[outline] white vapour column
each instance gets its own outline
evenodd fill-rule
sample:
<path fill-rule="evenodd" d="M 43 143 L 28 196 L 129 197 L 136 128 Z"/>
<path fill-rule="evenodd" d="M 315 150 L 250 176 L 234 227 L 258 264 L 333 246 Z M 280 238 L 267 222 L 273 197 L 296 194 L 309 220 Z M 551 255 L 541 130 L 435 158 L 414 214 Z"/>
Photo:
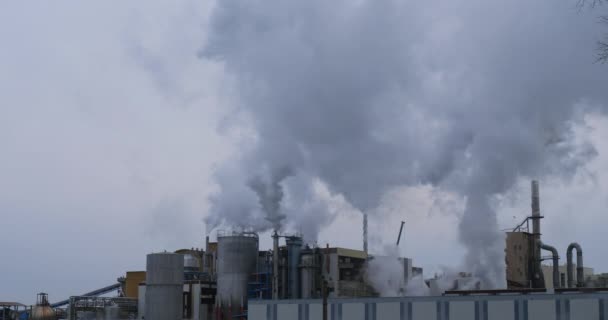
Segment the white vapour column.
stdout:
<path fill-rule="evenodd" d="M 145 296 L 145 320 L 181 320 L 183 307 L 182 299 L 183 293 L 184 265 L 184 260 L 183 255 L 170 253 L 156 253 L 147 255 L 146 287 Z"/>

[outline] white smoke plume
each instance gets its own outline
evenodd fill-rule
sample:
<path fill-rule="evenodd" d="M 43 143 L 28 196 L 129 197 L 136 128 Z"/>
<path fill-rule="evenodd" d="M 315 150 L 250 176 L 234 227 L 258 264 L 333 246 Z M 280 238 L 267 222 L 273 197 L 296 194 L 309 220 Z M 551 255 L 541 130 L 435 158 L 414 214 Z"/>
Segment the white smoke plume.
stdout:
<path fill-rule="evenodd" d="M 251 179 L 248 184 L 251 189 L 257 194 L 259 203 L 266 215 L 266 219 L 272 224 L 273 230 L 280 230 L 281 228 L 282 221 L 286 216 L 280 212 L 280 206 L 284 196 L 283 186 L 281 184 L 288 176 L 292 175 L 291 168 L 285 167 L 271 173 L 269 181 L 260 176 L 256 176 Z"/>
<path fill-rule="evenodd" d="M 405 278 L 405 266 L 403 261 L 399 260 L 398 248 L 396 246 L 384 247 L 384 250 L 388 254 L 381 256 L 374 256 L 374 258 L 367 263 L 365 275 L 366 281 L 367 283 L 371 284 L 375 291 L 382 297 L 394 297 L 414 294 L 405 291 L 408 284 L 408 279 Z"/>
<path fill-rule="evenodd" d="M 572 2 L 543 0 L 534 2 L 519 0 L 497 2 L 481 0 L 397 1 L 390 0 L 328 1 L 256 0 L 246 1 L 218 1 L 212 15 L 209 38 L 201 53 L 201 58 L 218 60 L 232 77 L 239 97 L 237 112 L 248 116 L 256 138 L 249 149 L 220 167 L 216 176 L 219 190 L 212 200 L 212 211 L 207 223 L 252 224 L 262 229 L 272 228 L 271 223 L 260 223 L 262 206 L 272 215 L 286 214 L 288 220 L 306 214 L 295 209 L 281 213 L 280 197 L 258 198 L 249 185 L 252 178 L 289 167 L 296 176 L 268 181 L 277 190 L 283 185 L 285 197 L 305 204 L 315 194 L 289 184 L 319 180 L 360 210 L 372 213 L 387 190 L 400 186 L 427 184 L 466 197 L 467 203 L 459 228 L 461 241 L 468 251 L 464 263 L 488 287 L 504 286 L 503 241 L 498 228 L 493 199 L 509 191 L 519 178 L 571 175 L 596 154 L 593 146 L 575 139 L 573 129 L 582 122 L 591 105 L 602 112 L 608 101 L 608 73 L 602 66 L 593 64 L 593 46 L 598 27 L 593 20 L 573 9 Z M 324 212 L 312 217 L 308 227 L 316 231 L 326 219 L 318 219 Z"/>

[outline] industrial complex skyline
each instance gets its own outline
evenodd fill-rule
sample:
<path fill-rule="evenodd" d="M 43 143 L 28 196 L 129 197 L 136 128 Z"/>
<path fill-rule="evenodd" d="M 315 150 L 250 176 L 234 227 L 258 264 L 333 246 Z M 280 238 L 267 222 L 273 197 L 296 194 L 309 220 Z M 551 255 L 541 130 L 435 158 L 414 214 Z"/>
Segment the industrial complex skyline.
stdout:
<path fill-rule="evenodd" d="M 272 249 L 272 223 L 261 195 L 277 198 L 271 184 L 285 185 L 286 202 L 276 213 L 285 216 L 281 228 L 288 233 L 301 232 L 320 247 L 341 247 L 362 250 L 362 210 L 369 214 L 369 253 L 383 255 L 395 242 L 402 219 L 406 221 L 398 255 L 410 258 L 429 276 L 446 269 L 504 268 L 503 261 L 473 267 L 470 260 L 491 258 L 496 249 L 474 256 L 475 248 L 485 249 L 484 232 L 470 228 L 471 239 L 462 236 L 481 216 L 467 214 L 477 194 L 483 195 L 476 212 L 487 212 L 494 243 L 504 244 L 502 229 L 511 229 L 530 214 L 529 180 L 539 178 L 542 188 L 543 240 L 559 249 L 564 264 L 567 245 L 576 240 L 585 249 L 585 266 L 608 273 L 608 258 L 603 254 L 608 193 L 608 66 L 594 63 L 593 48 L 602 31 L 591 10 L 576 11 L 568 0 L 525 5 L 523 0 L 491 6 L 475 0 L 456 8 L 447 0 L 434 4 L 358 3 L 366 9 L 360 11 L 344 0 L 332 7 L 315 0 L 306 5 L 252 2 L 252 6 L 188 0 L 177 3 L 155 1 L 119 4 L 58 2 L 51 4 L 0 3 L 0 38 L 6 50 L 0 50 L 0 280 L 0 300 L 32 303 L 41 290 L 54 302 L 110 284 L 127 271 L 145 270 L 147 253 L 205 246 L 205 236 L 215 237 L 216 230 L 238 228 L 236 221 L 259 231 L 259 249 Z M 294 22 L 282 16 L 284 12 L 298 14 Z M 387 43 L 374 41 L 381 34 Z M 498 21 L 488 18 L 500 12 Z M 277 107 L 293 102 L 290 108 Z"/>

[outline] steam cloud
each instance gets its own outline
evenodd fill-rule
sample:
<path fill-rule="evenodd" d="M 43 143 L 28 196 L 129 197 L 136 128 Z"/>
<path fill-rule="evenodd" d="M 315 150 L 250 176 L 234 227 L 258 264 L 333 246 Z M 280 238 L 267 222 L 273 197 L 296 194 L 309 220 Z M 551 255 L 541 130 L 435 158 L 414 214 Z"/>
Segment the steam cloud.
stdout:
<path fill-rule="evenodd" d="M 233 77 L 240 100 L 235 114 L 247 116 L 256 140 L 243 154 L 220 167 L 216 175 L 219 191 L 213 198 L 209 224 L 250 224 L 264 231 L 280 222 L 282 194 L 295 203 L 315 201 L 315 192 L 305 192 L 316 179 L 326 185 L 332 193 L 343 195 L 358 210 L 369 212 L 378 207 L 382 195 L 397 186 L 427 184 L 467 197 L 467 204 L 459 227 L 461 241 L 467 249 L 466 266 L 489 287 L 504 286 L 503 244 L 492 199 L 510 190 L 518 178 L 569 175 L 595 155 L 594 147 L 574 136 L 573 129 L 584 122 L 585 113 L 594 109 L 601 110 L 607 104 L 608 71 L 593 62 L 593 46 L 598 28 L 591 17 L 577 12 L 569 1 L 510 1 L 460 0 L 420 1 L 364 0 L 310 1 L 259 0 L 243 1 L 227 0 L 218 2 L 212 16 L 211 34 L 200 56 L 219 61 Z M 326 220 L 314 215 L 303 232 L 313 235 Z M 283 214 L 302 220 L 304 212 L 293 206 Z M 275 173 L 290 167 L 294 175 Z M 261 216 L 270 217 L 270 222 L 259 223 Z"/>
<path fill-rule="evenodd" d="M 258 176 L 254 177 L 248 184 L 251 189 L 257 194 L 259 200 L 259 204 L 267 215 L 266 218 L 272 225 L 274 230 L 281 230 L 281 221 L 286 217 L 280 213 L 280 205 L 284 196 L 284 192 L 281 183 L 285 179 L 292 174 L 290 168 L 285 167 L 273 173 L 271 177 L 271 181 L 265 181 L 262 177 Z"/>

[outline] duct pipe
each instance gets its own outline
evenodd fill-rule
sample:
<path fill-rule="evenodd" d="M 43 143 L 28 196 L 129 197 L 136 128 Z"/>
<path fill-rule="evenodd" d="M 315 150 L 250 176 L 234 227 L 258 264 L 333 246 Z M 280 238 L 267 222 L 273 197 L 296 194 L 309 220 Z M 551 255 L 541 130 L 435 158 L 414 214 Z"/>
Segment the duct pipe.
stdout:
<path fill-rule="evenodd" d="M 552 253 L 553 269 L 553 285 L 554 289 L 556 289 L 560 287 L 560 283 L 559 262 L 559 257 L 557 249 L 555 247 L 545 244 L 541 242 L 540 244 L 540 248 L 544 250 L 550 251 Z"/>
<path fill-rule="evenodd" d="M 567 276 L 568 278 L 567 283 L 570 288 L 574 287 L 573 270 L 572 257 L 572 253 L 573 249 L 577 249 L 577 287 L 584 287 L 584 275 L 583 256 L 583 252 L 581 246 L 577 243 L 571 243 L 567 249 Z"/>

